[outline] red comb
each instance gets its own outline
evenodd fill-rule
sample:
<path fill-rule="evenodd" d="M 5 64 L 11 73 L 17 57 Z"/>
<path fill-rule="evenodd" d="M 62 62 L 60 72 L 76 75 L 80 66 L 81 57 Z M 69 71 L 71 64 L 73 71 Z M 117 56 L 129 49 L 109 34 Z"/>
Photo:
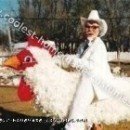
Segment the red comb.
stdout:
<path fill-rule="evenodd" d="M 40 38 L 39 40 L 37 36 L 32 36 L 34 37 L 28 37 L 28 46 L 35 46 L 40 48 L 44 48 L 44 49 L 49 51 L 49 52 L 52 56 L 53 57 L 56 53 L 56 49 L 54 49 L 54 48 L 50 46 L 42 40 Z M 46 47 L 46 45 L 47 45 L 47 46 Z"/>
<path fill-rule="evenodd" d="M 28 37 L 28 46 L 36 46 L 40 48 L 42 48 L 44 43 L 43 40 L 38 39 L 38 37 L 34 36 L 32 37 Z"/>

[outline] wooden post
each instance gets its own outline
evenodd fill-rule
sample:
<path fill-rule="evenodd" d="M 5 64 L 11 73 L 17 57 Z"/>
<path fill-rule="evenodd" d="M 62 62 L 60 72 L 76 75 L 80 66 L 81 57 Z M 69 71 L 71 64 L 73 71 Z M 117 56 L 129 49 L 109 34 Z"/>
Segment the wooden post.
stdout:
<path fill-rule="evenodd" d="M 117 53 L 118 66 L 121 67 L 120 58 L 120 51 L 118 46 Z"/>
<path fill-rule="evenodd" d="M 8 39 L 9 46 L 11 53 L 12 51 L 13 47 L 12 49 L 13 45 L 12 47 L 11 36 L 10 28 L 9 25 L 7 29 Z"/>
<path fill-rule="evenodd" d="M 119 43 L 119 39 L 117 37 L 117 54 L 118 66 L 121 67 L 120 58 L 120 50 Z"/>

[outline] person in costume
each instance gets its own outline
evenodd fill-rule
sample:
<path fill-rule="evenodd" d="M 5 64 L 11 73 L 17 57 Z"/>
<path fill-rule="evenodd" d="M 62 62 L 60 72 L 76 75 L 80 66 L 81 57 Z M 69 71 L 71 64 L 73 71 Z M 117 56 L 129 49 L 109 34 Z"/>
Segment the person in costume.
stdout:
<path fill-rule="evenodd" d="M 119 97 L 117 93 L 123 93 L 123 88 L 121 92 L 117 91 L 121 89 L 118 88 L 118 81 L 123 85 L 123 81 L 115 79 L 111 73 L 107 58 L 107 51 L 105 45 L 101 39 L 100 37 L 104 36 L 106 34 L 107 30 L 107 26 L 106 21 L 100 18 L 97 10 L 92 10 L 89 15 L 87 19 L 82 17 L 81 18 L 81 23 L 83 27 L 86 37 L 86 42 L 85 42 L 79 46 L 77 56 L 79 58 L 74 58 L 70 60 L 69 56 L 66 58 L 68 62 L 69 65 L 76 68 L 81 70 L 82 72 L 81 80 L 80 80 L 70 111 L 68 120 L 71 120 L 65 125 L 66 130 L 89 130 L 91 129 L 93 125 L 92 121 L 87 117 L 91 116 L 86 114 L 87 113 L 89 114 L 88 108 L 93 102 L 105 100 L 115 96 Z M 103 129 L 101 125 L 96 125 L 95 123 L 95 130 L 101 130 Z M 97 104 L 97 114 L 98 114 L 103 112 L 102 107 L 100 111 Z M 106 87 L 111 89 L 112 91 L 107 92 L 107 91 Z M 130 84 L 125 82 L 126 86 L 129 86 Z M 94 120 L 96 115 L 92 115 Z M 82 120 L 81 122 L 77 122 L 77 120 Z M 128 93 L 127 95 L 125 91 L 126 97 L 128 97 Z M 126 102 L 124 102 L 128 105 L 130 103 Z M 123 101 L 122 97 L 121 99 L 117 99 Z M 101 107 L 103 106 L 98 105 Z M 106 105 L 105 102 L 104 105 Z M 107 115 L 106 118 L 108 118 Z M 70 121 L 73 120 L 73 122 Z"/>

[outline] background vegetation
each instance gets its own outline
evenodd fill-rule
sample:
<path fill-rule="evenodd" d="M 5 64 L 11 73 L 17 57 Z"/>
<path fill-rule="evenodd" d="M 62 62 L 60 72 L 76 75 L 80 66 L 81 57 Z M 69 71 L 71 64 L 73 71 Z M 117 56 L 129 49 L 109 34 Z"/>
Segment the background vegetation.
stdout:
<path fill-rule="evenodd" d="M 107 35 L 102 38 L 106 41 L 109 41 L 109 43 L 113 43 L 113 48 L 120 48 L 121 45 L 124 40 L 128 40 L 128 41 L 130 45 L 130 0 L 17 0 L 19 5 L 18 15 L 14 18 L 22 23 L 24 23 L 28 28 L 34 31 L 35 31 L 38 36 L 42 36 L 43 34 L 44 38 L 47 38 L 67 42 L 69 41 L 79 43 L 79 39 L 82 39 L 82 36 L 80 22 L 80 16 L 87 17 L 88 17 L 89 12 L 93 9 L 95 9 L 99 11 L 101 17 L 105 19 L 107 21 L 109 29 L 108 30 Z M 24 41 L 25 39 L 25 35 L 18 30 L 13 27 L 11 27 L 11 34 L 12 40 L 13 42 Z M 2 35 L 1 39 L 3 42 L 5 38 Z"/>

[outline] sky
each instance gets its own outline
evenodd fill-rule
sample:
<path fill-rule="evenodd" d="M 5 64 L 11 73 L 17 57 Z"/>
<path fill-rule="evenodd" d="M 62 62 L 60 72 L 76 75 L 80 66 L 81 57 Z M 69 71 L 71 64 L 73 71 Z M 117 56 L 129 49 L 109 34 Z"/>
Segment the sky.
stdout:
<path fill-rule="evenodd" d="M 6 12 L 10 13 L 10 11 L 15 10 L 13 11 L 18 11 L 18 2 L 17 1 L 19 0 L 0 0 L 0 10 L 6 11 Z"/>
<path fill-rule="evenodd" d="M 0 29 L 2 29 L 3 30 L 8 24 L 5 19 L 1 18 L 1 16 L 5 15 L 3 14 L 8 14 L 12 16 L 17 16 L 18 14 L 18 0 L 0 0 L 0 12 L 1 10 L 0 17 Z"/>

